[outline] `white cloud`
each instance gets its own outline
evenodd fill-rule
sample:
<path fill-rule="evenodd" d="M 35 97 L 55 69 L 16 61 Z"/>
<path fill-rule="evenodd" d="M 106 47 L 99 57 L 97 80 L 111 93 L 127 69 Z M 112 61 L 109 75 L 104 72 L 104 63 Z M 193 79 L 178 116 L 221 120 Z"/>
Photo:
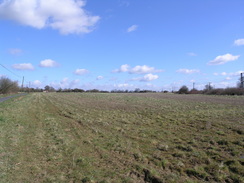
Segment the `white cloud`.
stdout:
<path fill-rule="evenodd" d="M 150 67 L 146 65 L 141 66 L 137 65 L 139 66 L 136 66 L 129 71 L 129 73 L 136 74 L 144 74 L 149 73 L 164 72 L 161 70 L 157 70 L 153 67 Z"/>
<path fill-rule="evenodd" d="M 189 56 L 197 56 L 197 54 L 193 52 L 189 52 L 188 55 Z"/>
<path fill-rule="evenodd" d="M 83 75 L 89 73 L 89 71 L 85 69 L 76 69 L 74 73 L 77 75 Z"/>
<path fill-rule="evenodd" d="M 100 18 L 99 16 L 93 16 L 84 9 L 85 4 L 85 0 L 23 0 L 2 0 L 0 6 L 0 18 L 12 20 L 24 25 L 27 25 L 36 28 L 41 29 L 46 27 L 50 27 L 59 30 L 62 34 L 66 34 L 77 33 L 75 34 L 83 33 L 87 33 L 92 32 L 93 28 Z"/>
<path fill-rule="evenodd" d="M 127 64 L 123 64 L 125 65 L 121 65 L 119 69 L 117 69 L 113 70 L 114 73 L 127 72 L 129 71 L 130 66 Z"/>
<path fill-rule="evenodd" d="M 32 84 L 36 87 L 40 87 L 42 84 L 42 82 L 38 80 L 35 80 Z"/>
<path fill-rule="evenodd" d="M 102 76 L 99 76 L 98 75 L 97 80 L 101 80 L 105 77 Z"/>
<path fill-rule="evenodd" d="M 239 46 L 244 45 L 244 39 L 239 39 L 234 41 L 234 45 Z"/>
<path fill-rule="evenodd" d="M 12 69 L 13 68 L 17 70 L 34 70 L 34 66 L 30 63 L 22 63 L 20 64 L 16 64 L 12 65 Z"/>
<path fill-rule="evenodd" d="M 208 63 L 208 65 L 220 65 L 224 64 L 228 62 L 237 60 L 240 56 L 241 55 L 236 55 L 236 56 L 229 54 L 224 54 L 226 55 L 222 55 L 218 56 L 213 60 Z"/>
<path fill-rule="evenodd" d="M 122 65 L 119 69 L 117 69 L 112 72 L 118 73 L 123 72 L 127 72 L 131 74 L 141 74 L 154 73 L 163 72 L 163 70 L 159 70 L 154 68 L 155 67 L 150 67 L 146 65 L 141 65 L 143 66 L 138 65 L 132 68 L 127 64 L 124 64 L 126 65 Z"/>
<path fill-rule="evenodd" d="M 41 61 L 39 66 L 42 67 L 54 67 L 58 66 L 58 63 L 50 59 L 46 59 L 46 60 Z"/>
<path fill-rule="evenodd" d="M 134 25 L 130 26 L 127 30 L 128 34 L 130 32 L 136 31 L 138 27 L 138 25 Z"/>
<path fill-rule="evenodd" d="M 188 74 L 199 73 L 200 71 L 196 69 L 180 69 L 175 72 L 186 74 Z"/>
<path fill-rule="evenodd" d="M 151 74 L 147 74 L 142 77 L 134 78 L 131 80 L 137 81 L 138 80 L 139 81 L 146 82 L 155 80 L 159 78 L 159 76 L 158 75 L 154 75 L 150 73 Z"/>
<path fill-rule="evenodd" d="M 158 79 L 160 77 L 158 75 L 148 74 L 146 75 L 145 75 L 141 81 L 150 81 Z"/>
<path fill-rule="evenodd" d="M 15 48 L 11 48 L 13 49 L 9 49 L 9 53 L 12 55 L 20 55 L 23 51 L 21 49 Z"/>

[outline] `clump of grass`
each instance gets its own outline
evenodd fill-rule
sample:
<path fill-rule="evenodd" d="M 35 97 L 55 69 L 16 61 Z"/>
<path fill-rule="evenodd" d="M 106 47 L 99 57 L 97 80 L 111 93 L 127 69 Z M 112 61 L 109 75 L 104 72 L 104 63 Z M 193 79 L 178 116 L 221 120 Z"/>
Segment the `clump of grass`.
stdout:
<path fill-rule="evenodd" d="M 168 151 L 169 147 L 168 145 L 163 143 L 159 143 L 157 146 L 157 150 L 158 149 L 162 151 Z"/>
<path fill-rule="evenodd" d="M 196 178 L 205 180 L 207 176 L 206 172 L 205 172 L 201 170 L 197 170 L 192 168 L 189 168 L 185 170 L 186 174 L 191 177 L 194 176 L 192 177 L 196 177 Z"/>
<path fill-rule="evenodd" d="M 220 145 L 228 145 L 228 141 L 224 139 L 223 139 L 216 142 Z"/>
<path fill-rule="evenodd" d="M 228 167 L 230 171 L 236 174 L 238 174 L 244 176 L 244 166 L 239 162 L 235 160 L 230 160 L 224 163 L 228 166 Z"/>
<path fill-rule="evenodd" d="M 164 169 L 168 168 L 169 164 L 169 161 L 167 159 L 163 159 L 161 162 L 163 169 Z"/>

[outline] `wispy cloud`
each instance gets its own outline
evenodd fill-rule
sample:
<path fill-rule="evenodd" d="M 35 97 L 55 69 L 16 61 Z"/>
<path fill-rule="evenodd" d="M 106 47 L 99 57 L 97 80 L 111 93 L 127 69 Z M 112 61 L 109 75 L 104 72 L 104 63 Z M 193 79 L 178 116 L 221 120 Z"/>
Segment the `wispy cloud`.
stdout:
<path fill-rule="evenodd" d="M 241 73 L 244 73 L 244 71 L 237 71 L 235 72 L 228 72 L 230 73 L 224 72 L 218 73 L 214 73 L 215 76 L 240 76 Z"/>
<path fill-rule="evenodd" d="M 197 54 L 193 52 L 190 52 L 186 54 L 189 56 L 197 56 Z"/>
<path fill-rule="evenodd" d="M 77 69 L 73 72 L 77 75 L 84 75 L 88 73 L 89 73 L 89 71 L 85 69 Z"/>
<path fill-rule="evenodd" d="M 99 76 L 95 79 L 100 80 L 101 80 L 105 77 L 102 76 Z"/>
<path fill-rule="evenodd" d="M 127 7 L 130 6 L 130 2 L 129 1 L 121 0 L 119 2 L 119 6 L 123 6 Z"/>
<path fill-rule="evenodd" d="M 239 39 L 234 41 L 234 45 L 239 46 L 244 45 L 244 39 Z"/>
<path fill-rule="evenodd" d="M 34 66 L 30 63 L 22 63 L 20 64 L 16 64 L 12 65 L 12 69 L 13 68 L 17 70 L 34 70 Z"/>
<path fill-rule="evenodd" d="M 69 89 L 79 88 L 80 86 L 79 87 L 80 83 L 80 80 L 78 79 L 73 80 L 69 80 L 69 78 L 67 77 L 63 78 L 61 81 L 57 82 L 51 82 L 50 85 L 51 86 L 57 89 L 62 88 L 62 89 L 71 88 Z"/>
<path fill-rule="evenodd" d="M 9 54 L 14 55 L 20 55 L 23 51 L 20 49 L 16 48 L 12 48 L 8 50 Z"/>
<path fill-rule="evenodd" d="M 127 29 L 128 34 L 129 33 L 135 31 L 138 29 L 138 25 L 133 25 L 131 26 Z"/>
<path fill-rule="evenodd" d="M 41 67 L 57 67 L 58 65 L 59 64 L 55 61 L 50 59 L 44 59 L 46 60 L 41 61 L 39 65 Z"/>
<path fill-rule="evenodd" d="M 208 65 L 220 65 L 224 64 L 228 62 L 237 60 L 240 56 L 240 55 L 233 56 L 235 55 L 233 55 L 228 53 L 228 54 L 218 56 L 213 60 L 209 62 L 208 61 Z"/>
<path fill-rule="evenodd" d="M 201 71 L 197 69 L 178 69 L 180 70 L 175 71 L 179 73 L 188 74 L 198 73 Z"/>
<path fill-rule="evenodd" d="M 100 18 L 99 16 L 93 16 L 84 9 L 85 4 L 85 0 L 62 0 L 64 1 L 56 0 L 49 1 L 45 0 L 33 0 L 29 1 L 25 0 L 16 0 L 12 1 L 6 0 L 2 0 L 0 4 L 0 18 L 12 20 L 24 25 L 25 25 L 40 29 L 47 27 L 51 27 L 51 28 L 59 30 L 63 34 L 68 34 L 77 33 L 75 34 L 83 33 L 87 33 L 91 32 L 96 24 Z"/>

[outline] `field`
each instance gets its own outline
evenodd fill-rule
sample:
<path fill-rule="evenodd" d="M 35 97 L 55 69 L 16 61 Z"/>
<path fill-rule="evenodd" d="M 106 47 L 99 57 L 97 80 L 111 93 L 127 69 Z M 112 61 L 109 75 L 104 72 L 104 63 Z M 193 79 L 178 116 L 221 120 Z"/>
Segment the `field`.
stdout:
<path fill-rule="evenodd" d="M 154 183 L 163 182 L 191 183 L 204 182 L 244 182 L 244 97 L 226 96 L 185 95 L 154 93 L 150 94 L 121 94 L 67 93 L 34 93 L 14 98 L 0 104 L 0 182 L 98 182 L 102 183 L 119 182 L 150 182 Z"/>

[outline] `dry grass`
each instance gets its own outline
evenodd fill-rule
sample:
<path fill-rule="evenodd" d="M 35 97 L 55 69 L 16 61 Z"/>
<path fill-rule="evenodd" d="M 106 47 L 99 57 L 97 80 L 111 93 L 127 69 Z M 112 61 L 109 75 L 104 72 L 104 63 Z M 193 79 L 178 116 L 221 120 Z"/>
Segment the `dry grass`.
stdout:
<path fill-rule="evenodd" d="M 243 182 L 244 159 L 243 155 L 244 139 L 243 121 L 244 117 L 243 97 L 232 97 L 194 96 L 163 94 L 93 94 L 85 93 L 81 94 L 49 93 L 35 93 L 20 98 L 16 98 L 0 104 L 0 179 L 4 182 L 202 182 L 206 181 L 213 182 Z"/>

